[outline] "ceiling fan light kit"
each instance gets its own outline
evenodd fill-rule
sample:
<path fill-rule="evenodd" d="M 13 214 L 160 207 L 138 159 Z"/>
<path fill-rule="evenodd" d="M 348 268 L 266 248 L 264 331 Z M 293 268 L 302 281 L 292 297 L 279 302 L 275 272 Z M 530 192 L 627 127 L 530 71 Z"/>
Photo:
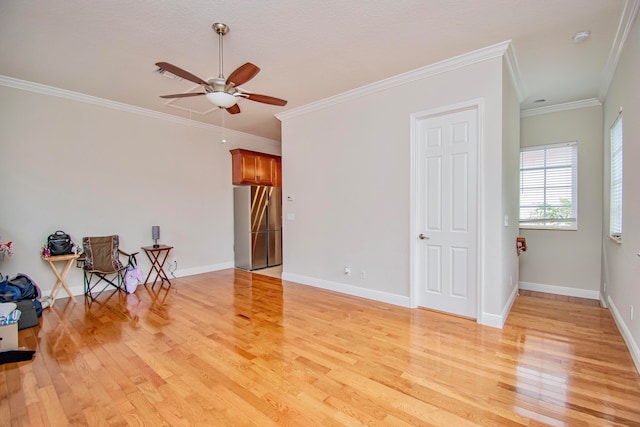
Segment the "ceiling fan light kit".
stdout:
<path fill-rule="evenodd" d="M 235 70 L 225 79 L 223 72 L 223 44 L 222 37 L 229 32 L 229 27 L 222 23 L 214 23 L 212 27 L 219 37 L 219 77 L 206 81 L 183 69 L 166 62 L 159 62 L 155 64 L 159 69 L 203 86 L 204 92 L 164 95 L 160 98 L 180 98 L 205 95 L 208 100 L 217 107 L 226 109 L 231 114 L 236 114 L 240 112 L 240 108 L 236 105 L 240 97 L 253 101 L 273 105 L 284 106 L 288 101 L 270 96 L 250 93 L 237 87 L 252 79 L 261 69 L 250 63 L 246 63 Z"/>
<path fill-rule="evenodd" d="M 239 99 L 235 96 L 225 92 L 220 91 L 216 92 L 205 93 L 206 98 L 213 104 L 221 108 L 228 108 L 236 104 Z"/>

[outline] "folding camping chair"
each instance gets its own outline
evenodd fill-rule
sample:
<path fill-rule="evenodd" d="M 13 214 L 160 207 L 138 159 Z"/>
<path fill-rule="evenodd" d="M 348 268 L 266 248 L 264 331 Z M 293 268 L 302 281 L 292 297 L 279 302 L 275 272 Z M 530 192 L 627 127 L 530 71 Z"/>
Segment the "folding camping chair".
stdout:
<path fill-rule="evenodd" d="M 84 271 L 84 294 L 94 301 L 100 294 L 110 286 L 119 291 L 126 291 L 124 281 L 124 277 L 128 266 L 135 262 L 135 257 L 138 252 L 130 254 L 119 249 L 119 235 L 110 235 L 112 236 L 92 237 L 83 237 L 84 263 L 82 267 Z M 120 259 L 121 256 L 127 257 L 127 264 L 123 264 Z M 101 290 L 97 285 L 103 284 Z M 100 289 L 95 296 L 94 292 Z"/>

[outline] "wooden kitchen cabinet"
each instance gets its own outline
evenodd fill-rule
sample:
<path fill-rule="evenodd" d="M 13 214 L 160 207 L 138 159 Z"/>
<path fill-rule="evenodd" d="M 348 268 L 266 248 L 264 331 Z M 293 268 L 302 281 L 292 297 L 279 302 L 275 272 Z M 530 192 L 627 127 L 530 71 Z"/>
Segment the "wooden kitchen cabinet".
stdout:
<path fill-rule="evenodd" d="M 237 185 L 248 185 L 281 186 L 281 158 L 278 156 L 241 149 L 229 150 L 232 155 L 232 184 Z"/>

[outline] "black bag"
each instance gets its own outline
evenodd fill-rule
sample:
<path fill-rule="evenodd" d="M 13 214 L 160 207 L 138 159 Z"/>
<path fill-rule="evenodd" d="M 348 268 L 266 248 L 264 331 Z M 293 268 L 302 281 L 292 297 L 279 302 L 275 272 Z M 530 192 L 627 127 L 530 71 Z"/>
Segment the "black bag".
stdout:
<path fill-rule="evenodd" d="M 49 235 L 47 239 L 47 246 L 50 252 L 50 256 L 71 254 L 73 250 L 73 243 L 70 236 L 63 231 L 59 230 L 53 234 Z"/>
<path fill-rule="evenodd" d="M 38 317 L 42 316 L 42 304 L 37 298 L 41 296 L 40 288 L 28 275 L 19 272 L 14 278 L 5 277 L 0 274 L 0 302 L 16 302 L 17 309 L 21 311 L 21 315 L 18 321 L 18 330 L 39 325 Z"/>
<path fill-rule="evenodd" d="M 22 273 L 18 273 L 14 278 L 4 277 L 0 274 L 0 302 L 8 302 L 17 301 L 25 299 L 35 299 L 40 297 L 41 293 L 40 289 L 36 283 L 28 276 Z"/>

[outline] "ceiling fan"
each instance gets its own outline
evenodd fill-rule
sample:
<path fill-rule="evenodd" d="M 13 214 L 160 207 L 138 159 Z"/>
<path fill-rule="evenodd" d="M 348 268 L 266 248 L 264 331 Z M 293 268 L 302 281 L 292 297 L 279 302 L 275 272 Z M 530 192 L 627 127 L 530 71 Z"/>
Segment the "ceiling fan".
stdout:
<path fill-rule="evenodd" d="M 223 36 L 229 31 L 229 27 L 222 23 L 215 23 L 211 26 L 219 36 L 219 76 L 206 81 L 183 69 L 166 62 L 155 63 L 161 71 L 167 71 L 179 77 L 201 85 L 205 92 L 175 94 L 159 96 L 163 98 L 180 98 L 205 95 L 208 100 L 217 107 L 226 109 L 231 114 L 241 113 L 237 102 L 241 98 L 272 105 L 283 106 L 287 104 L 286 100 L 260 94 L 250 93 L 237 87 L 252 79 L 261 69 L 252 63 L 246 63 L 235 70 L 225 79 L 223 72 Z"/>

